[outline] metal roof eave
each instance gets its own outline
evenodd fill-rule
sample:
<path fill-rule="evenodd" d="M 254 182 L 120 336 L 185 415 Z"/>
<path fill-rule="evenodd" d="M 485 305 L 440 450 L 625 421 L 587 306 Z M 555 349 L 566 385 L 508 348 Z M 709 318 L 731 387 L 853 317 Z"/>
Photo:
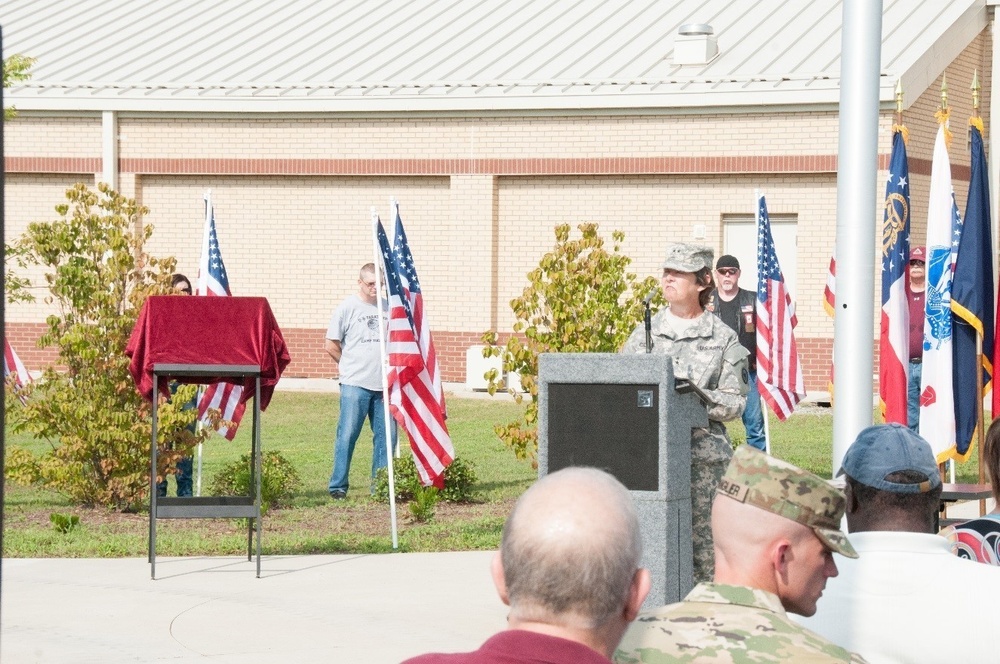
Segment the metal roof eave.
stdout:
<path fill-rule="evenodd" d="M 728 114 L 746 112 L 787 112 L 792 108 L 836 110 L 839 105 L 839 79 L 816 80 L 808 89 L 801 82 L 792 86 L 778 82 L 758 82 L 738 90 L 704 91 L 708 83 L 680 86 L 662 86 L 662 91 L 640 90 L 622 91 L 619 86 L 603 86 L 605 91 L 564 92 L 554 86 L 552 95 L 536 89 L 503 93 L 499 87 L 487 94 L 477 94 L 474 87 L 458 94 L 395 94 L 387 87 L 359 89 L 347 94 L 334 94 L 326 90 L 321 94 L 293 94 L 291 89 L 267 88 L 217 89 L 144 89 L 17 87 L 11 89 L 4 99 L 21 111 L 68 112 L 88 112 L 228 114 L 324 114 L 475 113 L 508 112 L 520 114 L 543 113 L 610 113 L 633 112 L 682 113 L 705 112 L 709 109 Z M 896 75 L 881 76 L 879 96 L 883 105 L 893 103 Z"/>

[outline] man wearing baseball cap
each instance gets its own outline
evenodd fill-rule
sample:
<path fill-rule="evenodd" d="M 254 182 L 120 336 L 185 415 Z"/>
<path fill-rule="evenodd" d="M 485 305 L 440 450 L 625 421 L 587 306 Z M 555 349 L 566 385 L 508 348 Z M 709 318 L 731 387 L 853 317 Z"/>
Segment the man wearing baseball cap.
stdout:
<path fill-rule="evenodd" d="M 715 583 L 699 583 L 682 602 L 641 614 L 628 630 L 614 656 L 620 664 L 675 661 L 820 662 L 861 662 L 865 660 L 791 621 L 788 612 L 811 616 L 828 578 L 838 575 L 833 552 L 849 558 L 858 556 L 839 526 L 846 505 L 844 495 L 823 479 L 748 446 L 739 447 L 721 480 L 712 510 L 712 528 L 716 550 Z"/>
<path fill-rule="evenodd" d="M 716 287 L 712 292 L 706 309 L 712 312 L 737 334 L 740 343 L 748 352 L 748 389 L 746 406 L 742 414 L 742 420 L 746 434 L 746 443 L 760 450 L 766 450 L 766 442 L 763 411 L 757 385 L 756 366 L 757 343 L 756 338 L 756 292 L 741 288 L 739 284 L 741 273 L 740 263 L 735 256 L 727 254 L 719 257 L 715 267 L 715 277 Z"/>
<path fill-rule="evenodd" d="M 948 540 L 936 534 L 936 518 L 943 486 L 932 448 L 922 437 L 898 423 L 866 427 L 844 455 L 841 472 L 846 478 L 847 522 L 851 540 L 860 558 L 842 561 L 839 577 L 830 581 L 814 616 L 799 622 L 845 648 L 859 653 L 871 661 L 936 663 L 997 661 L 1000 654 L 993 640 L 979 635 L 995 634 L 1000 621 L 995 608 L 1000 598 L 1000 570 L 953 556 Z"/>
<path fill-rule="evenodd" d="M 926 248 L 922 246 L 911 247 L 906 285 L 906 293 L 909 315 L 909 352 L 907 406 L 907 424 L 914 431 L 918 431 L 922 370 L 923 334 L 925 311 L 926 267 Z"/>

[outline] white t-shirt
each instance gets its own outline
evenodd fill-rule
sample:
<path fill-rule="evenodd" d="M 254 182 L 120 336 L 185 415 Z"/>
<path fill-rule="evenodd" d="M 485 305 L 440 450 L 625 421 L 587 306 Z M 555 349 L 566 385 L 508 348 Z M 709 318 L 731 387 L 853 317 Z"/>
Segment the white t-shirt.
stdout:
<path fill-rule="evenodd" d="M 379 328 L 379 315 L 377 306 L 366 302 L 356 295 L 351 295 L 338 306 L 331 319 L 325 338 L 341 342 L 342 354 L 339 364 L 341 384 L 349 385 L 376 391 L 382 390 L 382 369 Z"/>
<path fill-rule="evenodd" d="M 916 533 L 879 531 L 849 534 L 849 539 L 859 554 L 859 559 L 836 558 L 839 576 L 829 579 L 815 615 L 808 618 L 792 614 L 793 619 L 837 644 L 861 655 L 872 664 L 888 663 L 949 664 L 957 662 L 1000 662 L 1000 568 L 961 559 L 951 553 L 949 541 L 937 535 Z"/>
<path fill-rule="evenodd" d="M 669 307 L 662 310 L 663 314 L 663 320 L 666 321 L 675 332 L 678 337 L 684 337 L 688 330 L 695 325 L 700 323 L 700 319 L 703 314 L 690 319 L 681 318 L 672 313 Z"/>

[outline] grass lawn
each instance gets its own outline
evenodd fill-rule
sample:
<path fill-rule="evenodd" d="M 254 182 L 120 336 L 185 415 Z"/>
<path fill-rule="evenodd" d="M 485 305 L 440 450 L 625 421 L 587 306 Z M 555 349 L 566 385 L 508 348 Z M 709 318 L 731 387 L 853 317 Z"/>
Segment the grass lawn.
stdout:
<path fill-rule="evenodd" d="M 263 450 L 279 450 L 295 467 L 303 482 L 288 508 L 271 510 L 264 516 L 262 546 L 266 555 L 391 551 L 389 506 L 369 499 L 367 489 L 371 458 L 370 432 L 359 441 L 351 468 L 351 488 L 347 501 L 332 501 L 327 493 L 338 404 L 336 393 L 276 392 L 267 412 L 262 415 Z M 514 501 L 537 476 L 529 462 L 518 461 L 492 431 L 493 424 L 515 419 L 522 409 L 508 398 L 473 399 L 450 397 L 448 424 L 458 455 L 473 463 L 478 476 L 474 502 L 467 504 L 438 503 L 431 523 L 412 523 L 406 505 L 397 505 L 399 544 L 402 551 L 490 550 L 498 546 L 502 525 Z M 124 514 L 75 506 L 57 493 L 6 482 L 3 556 L 8 557 L 108 557 L 143 556 L 147 554 L 148 513 Z M 809 406 L 784 422 L 770 421 L 773 454 L 825 477 L 830 477 L 832 437 L 832 411 Z M 157 555 L 236 555 L 246 552 L 246 522 L 230 519 L 173 519 L 157 521 Z M 203 486 L 208 486 L 216 472 L 250 450 L 248 425 L 231 443 L 218 436 L 205 445 L 203 456 Z M 65 534 L 58 533 L 48 519 L 51 513 L 78 515 L 81 525 Z M 42 451 L 49 443 L 19 436 L 8 436 L 5 443 Z M 958 481 L 977 482 L 978 466 L 972 461 L 958 467 Z M 742 427 L 738 420 L 728 426 L 734 442 L 745 440 Z M 171 477 L 169 493 L 175 491 Z"/>

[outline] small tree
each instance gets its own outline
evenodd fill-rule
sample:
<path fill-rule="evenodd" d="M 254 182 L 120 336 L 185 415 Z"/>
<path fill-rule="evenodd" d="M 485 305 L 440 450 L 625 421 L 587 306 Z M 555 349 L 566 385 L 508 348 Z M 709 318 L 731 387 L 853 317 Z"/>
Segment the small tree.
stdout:
<path fill-rule="evenodd" d="M 655 290 L 654 303 L 663 304 L 656 281 L 652 276 L 638 282 L 636 275 L 625 270 L 632 260 L 620 252 L 624 234 L 620 230 L 612 233 L 612 251 L 608 251 L 595 223 L 584 223 L 579 226 L 580 239 L 570 239 L 570 225 L 562 224 L 555 228 L 556 245 L 527 276 L 529 283 L 520 297 L 511 301 L 510 305 L 517 319 L 513 326 L 513 334 L 502 346 L 495 331 L 483 333 L 484 357 L 501 357 L 503 371 L 519 373 L 522 390 L 531 396 L 522 420 L 494 426 L 496 433 L 514 452 L 518 459 L 530 458 L 536 467 L 537 442 L 538 354 L 548 352 L 616 352 L 643 317 L 643 296 Z M 492 368 L 486 375 L 489 394 L 495 394 L 501 387 L 502 373 Z M 521 403 L 523 395 L 511 389 L 516 402 Z"/>
<path fill-rule="evenodd" d="M 27 289 L 28 282 L 13 270 L 6 267 L 6 264 L 12 263 L 24 268 L 22 257 L 15 248 L 5 245 L 5 293 L 8 302 L 28 301 L 32 299 Z M 13 54 L 2 62 L 2 86 L 5 90 L 16 82 L 26 80 L 31 77 L 30 69 L 36 60 L 19 54 Z M 16 108 L 6 106 L 3 110 L 5 120 L 13 119 L 16 114 Z"/>
<path fill-rule="evenodd" d="M 31 76 L 30 69 L 36 59 L 18 54 L 13 54 L 5 59 L 2 64 L 2 85 L 5 90 L 16 82 L 27 80 Z M 4 108 L 4 120 L 11 120 L 16 114 L 16 110 L 12 107 Z"/>
<path fill-rule="evenodd" d="M 47 328 L 38 345 L 57 347 L 59 367 L 47 367 L 42 378 L 6 400 L 12 428 L 50 441 L 51 450 L 38 458 L 20 451 L 11 456 L 7 474 L 14 480 L 38 481 L 85 505 L 105 505 L 121 510 L 135 509 L 148 492 L 151 407 L 136 391 L 124 350 L 146 296 L 170 292 L 170 279 L 176 260 L 152 258 L 143 250 L 154 229 L 140 222 L 147 209 L 102 184 L 99 194 L 79 183 L 65 193 L 69 203 L 57 206 L 59 221 L 31 223 L 16 245 L 28 261 L 46 268 L 47 303 L 56 305 L 58 313 L 47 317 Z M 195 386 L 182 386 L 170 403 L 164 403 L 158 410 L 161 474 L 209 433 L 194 434 L 186 430 L 196 416 L 196 410 L 181 410 L 194 394 Z"/>

